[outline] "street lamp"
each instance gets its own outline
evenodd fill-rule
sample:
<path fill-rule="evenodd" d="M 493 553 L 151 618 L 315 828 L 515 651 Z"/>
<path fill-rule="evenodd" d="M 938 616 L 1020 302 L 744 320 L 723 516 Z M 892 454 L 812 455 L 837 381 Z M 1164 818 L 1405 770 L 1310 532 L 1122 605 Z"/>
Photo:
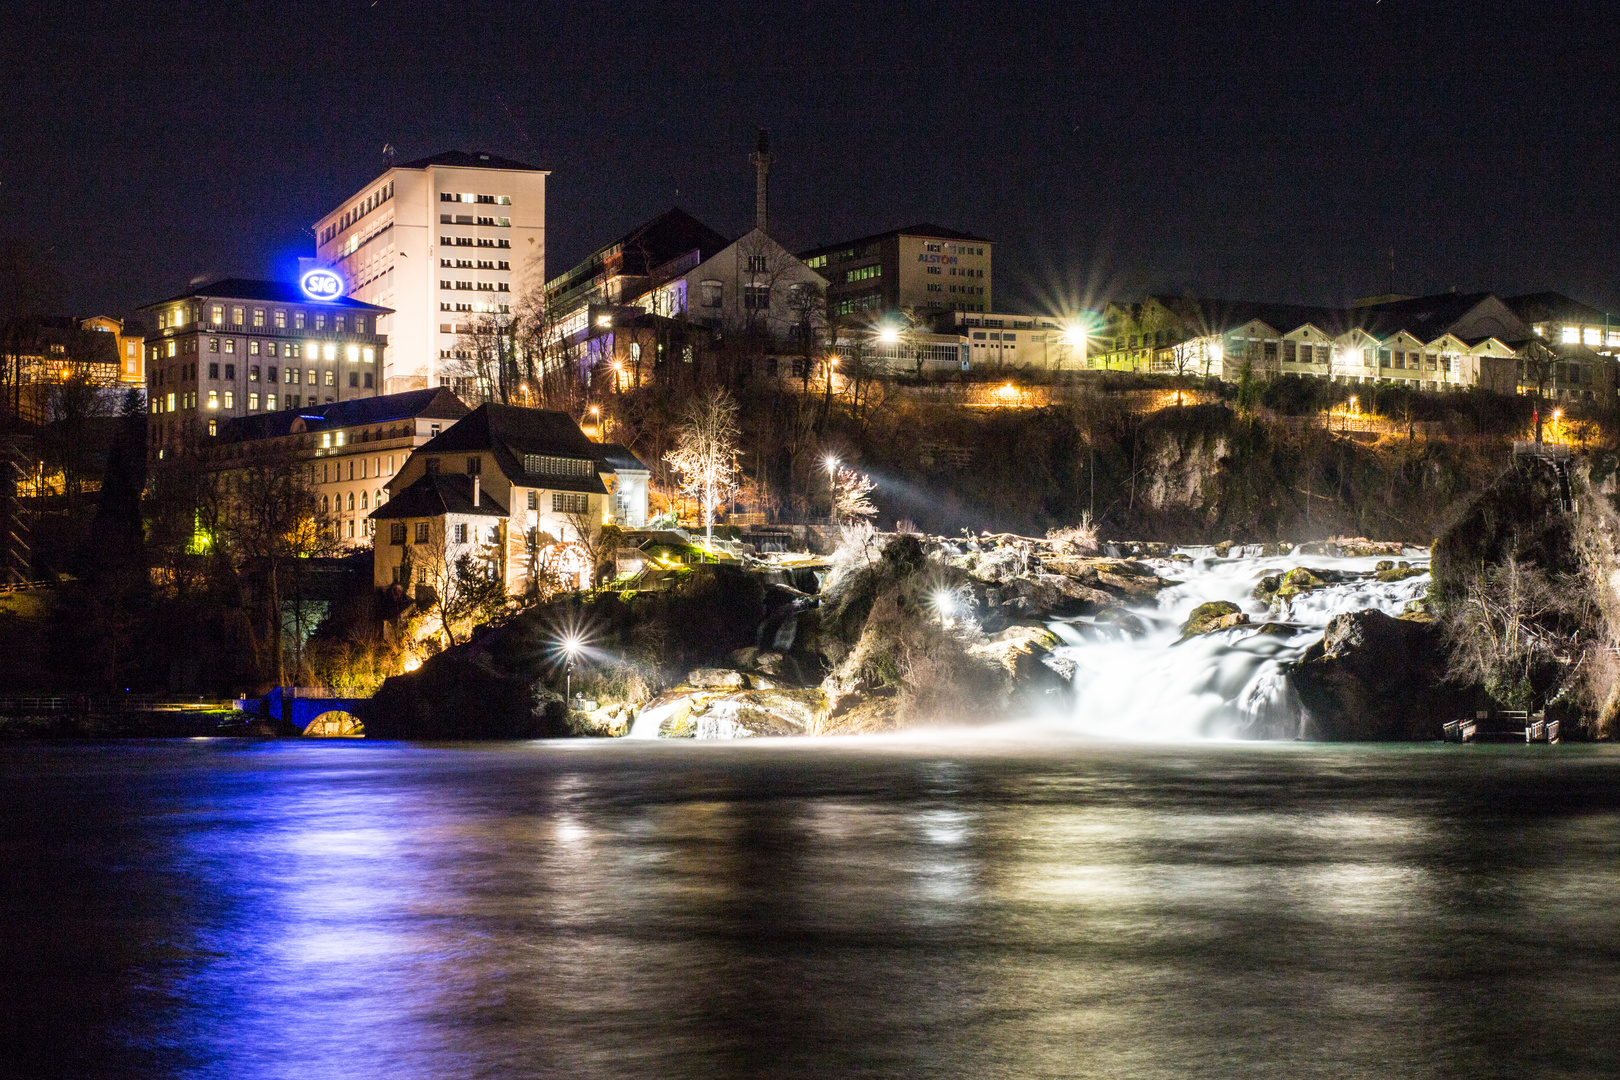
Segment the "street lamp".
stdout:
<path fill-rule="evenodd" d="M 882 344 L 895 344 L 899 342 L 900 336 L 898 329 L 891 325 L 885 325 L 879 330 L 878 339 Z"/>
<path fill-rule="evenodd" d="M 837 515 L 836 472 L 840 461 L 836 456 L 829 454 L 824 459 L 829 475 L 830 505 L 830 516 L 836 523 Z"/>
<path fill-rule="evenodd" d="M 562 640 L 562 645 L 565 655 L 565 708 L 572 709 L 571 679 L 575 660 L 582 646 L 580 639 L 575 635 L 570 635 Z"/>

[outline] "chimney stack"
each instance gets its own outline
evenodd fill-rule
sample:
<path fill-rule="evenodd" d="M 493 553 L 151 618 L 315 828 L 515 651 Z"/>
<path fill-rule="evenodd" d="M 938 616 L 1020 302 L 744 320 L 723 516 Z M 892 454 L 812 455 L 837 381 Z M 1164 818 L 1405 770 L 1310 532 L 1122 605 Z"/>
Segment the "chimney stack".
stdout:
<path fill-rule="evenodd" d="M 763 232 L 768 232 L 768 171 L 772 159 L 769 150 L 768 130 L 761 128 L 757 134 L 756 152 L 750 157 L 756 168 L 756 228 Z"/>
<path fill-rule="evenodd" d="M 472 498 L 472 503 L 475 508 L 480 506 L 481 488 L 480 477 L 474 474 L 473 479 Z"/>

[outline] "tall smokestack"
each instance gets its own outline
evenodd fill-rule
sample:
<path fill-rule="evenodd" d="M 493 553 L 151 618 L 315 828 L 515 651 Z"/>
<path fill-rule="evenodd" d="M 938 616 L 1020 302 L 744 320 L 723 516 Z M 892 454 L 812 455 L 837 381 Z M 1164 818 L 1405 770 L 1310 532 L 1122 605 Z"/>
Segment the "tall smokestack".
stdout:
<path fill-rule="evenodd" d="M 761 128 L 758 133 L 755 153 L 750 157 L 756 168 L 756 228 L 763 232 L 768 232 L 768 174 L 772 158 L 769 149 L 768 130 Z"/>

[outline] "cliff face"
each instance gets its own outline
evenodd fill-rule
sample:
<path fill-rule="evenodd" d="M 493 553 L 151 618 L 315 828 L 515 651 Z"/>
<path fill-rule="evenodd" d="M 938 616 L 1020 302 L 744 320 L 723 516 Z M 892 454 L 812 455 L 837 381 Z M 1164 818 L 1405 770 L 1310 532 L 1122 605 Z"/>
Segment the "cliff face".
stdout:
<path fill-rule="evenodd" d="M 1407 540 L 1437 536 L 1456 506 L 1484 489 L 1500 469 L 1503 445 L 1397 437 L 1371 442 L 1279 420 L 1248 418 L 1223 404 L 1165 408 L 1147 416 L 1116 414 L 1103 417 L 1074 406 L 977 417 L 958 413 L 920 420 L 903 431 L 872 431 L 861 446 L 862 461 L 888 481 L 878 492 L 882 508 L 940 535 L 956 535 L 963 528 L 1039 535 L 1090 514 L 1106 534 L 1185 543 L 1298 541 L 1344 535 Z M 941 445 L 954 447 L 955 459 L 928 448 Z"/>

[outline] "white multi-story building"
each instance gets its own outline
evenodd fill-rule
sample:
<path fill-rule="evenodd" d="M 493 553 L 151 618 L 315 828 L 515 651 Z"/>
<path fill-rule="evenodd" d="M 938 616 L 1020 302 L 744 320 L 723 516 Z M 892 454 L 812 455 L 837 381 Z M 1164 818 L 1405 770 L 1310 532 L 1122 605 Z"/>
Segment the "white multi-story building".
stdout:
<path fill-rule="evenodd" d="M 387 334 L 391 344 L 381 390 L 391 393 L 451 384 L 460 339 L 483 315 L 509 314 L 515 298 L 545 282 L 545 170 L 488 153 L 454 151 L 392 166 L 316 223 L 317 261 L 342 275 L 350 298 L 392 309 L 378 332 Z"/>

